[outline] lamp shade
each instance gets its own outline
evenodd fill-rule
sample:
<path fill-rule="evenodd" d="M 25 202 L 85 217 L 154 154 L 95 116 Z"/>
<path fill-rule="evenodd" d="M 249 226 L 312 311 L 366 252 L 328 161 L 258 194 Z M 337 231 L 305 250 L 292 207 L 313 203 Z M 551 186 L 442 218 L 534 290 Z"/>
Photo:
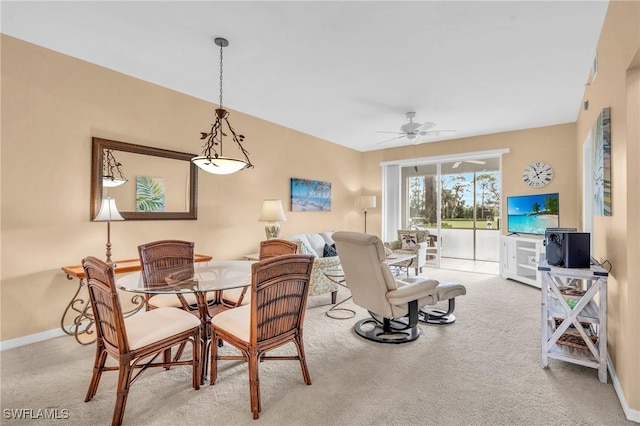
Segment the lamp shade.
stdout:
<path fill-rule="evenodd" d="M 97 216 L 94 219 L 94 221 L 119 221 L 124 219 L 120 214 L 116 206 L 115 200 L 109 197 L 103 199 Z"/>
<path fill-rule="evenodd" d="M 359 207 L 366 209 L 369 208 L 375 208 L 376 206 L 376 196 L 366 195 L 361 195 L 359 198 Z"/>
<path fill-rule="evenodd" d="M 248 163 L 245 161 L 231 158 L 221 157 L 216 158 L 204 156 L 196 156 L 191 161 L 201 169 L 209 173 L 223 175 L 234 173 L 248 167 Z"/>
<path fill-rule="evenodd" d="M 283 209 L 281 200 L 277 199 L 268 199 L 263 201 L 263 205 L 261 214 L 259 220 L 261 222 L 282 222 L 287 221 Z"/>
<path fill-rule="evenodd" d="M 103 177 L 103 179 L 102 183 L 103 187 L 116 187 L 121 185 L 127 182 L 127 180 L 123 178 L 109 177 Z"/>

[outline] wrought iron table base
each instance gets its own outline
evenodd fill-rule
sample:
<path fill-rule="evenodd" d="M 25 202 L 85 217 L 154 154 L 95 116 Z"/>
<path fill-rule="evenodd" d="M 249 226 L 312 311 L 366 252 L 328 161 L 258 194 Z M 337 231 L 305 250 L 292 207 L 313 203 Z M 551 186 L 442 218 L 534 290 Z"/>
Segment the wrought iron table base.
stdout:
<path fill-rule="evenodd" d="M 79 279 L 78 286 L 68 305 L 67 305 L 61 318 L 60 326 L 64 333 L 74 337 L 79 344 L 84 345 L 88 345 L 94 343 L 96 339 L 94 327 L 95 323 L 90 301 L 88 296 L 84 297 L 79 294 L 85 286 L 84 279 Z M 145 304 L 145 300 L 143 295 L 134 295 L 130 301 L 134 306 L 130 311 L 124 312 L 124 316 L 128 317 L 134 314 L 143 308 Z M 69 315 L 73 315 L 73 312 L 77 314 L 73 319 L 72 323 L 69 327 L 65 327 L 66 320 Z M 75 278 L 67 274 L 67 279 L 72 280 Z"/>

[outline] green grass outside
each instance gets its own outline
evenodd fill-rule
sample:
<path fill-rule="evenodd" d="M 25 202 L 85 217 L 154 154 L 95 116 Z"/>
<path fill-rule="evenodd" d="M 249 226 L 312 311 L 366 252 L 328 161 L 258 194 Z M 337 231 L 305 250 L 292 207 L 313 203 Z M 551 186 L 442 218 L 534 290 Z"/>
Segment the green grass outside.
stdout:
<path fill-rule="evenodd" d="M 461 229 L 473 229 L 474 221 L 470 219 L 446 219 L 442 221 L 442 228 Z M 480 221 L 480 219 L 477 223 L 477 228 L 480 229 L 498 229 L 498 224 L 497 220 L 489 221 L 491 223 L 491 227 L 489 228 L 487 226 L 488 221 Z M 434 226 L 435 228 L 435 224 L 429 224 Z"/>

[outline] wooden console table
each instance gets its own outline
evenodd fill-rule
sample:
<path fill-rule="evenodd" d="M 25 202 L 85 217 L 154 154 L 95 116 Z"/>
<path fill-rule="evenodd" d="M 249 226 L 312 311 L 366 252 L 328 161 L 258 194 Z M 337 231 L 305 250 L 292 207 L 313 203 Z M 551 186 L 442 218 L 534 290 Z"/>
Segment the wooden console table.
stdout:
<path fill-rule="evenodd" d="M 61 319 L 60 326 L 65 333 L 74 337 L 79 344 L 86 345 L 90 344 L 95 341 L 94 320 L 88 295 L 85 296 L 80 294 L 85 284 L 84 280 L 85 273 L 81 265 L 70 265 L 61 268 L 69 280 L 78 279 L 78 286 L 71 300 L 65 309 Z M 136 258 L 116 261 L 114 270 L 115 274 L 134 272 L 142 270 L 140 260 Z M 125 312 L 125 316 L 129 316 L 139 311 L 144 305 L 144 296 L 139 294 L 132 296 L 131 303 L 135 306 L 130 310 Z M 211 260 L 211 256 L 199 254 L 194 254 L 195 262 L 207 262 Z M 76 314 L 69 329 L 65 328 L 66 317 Z"/>

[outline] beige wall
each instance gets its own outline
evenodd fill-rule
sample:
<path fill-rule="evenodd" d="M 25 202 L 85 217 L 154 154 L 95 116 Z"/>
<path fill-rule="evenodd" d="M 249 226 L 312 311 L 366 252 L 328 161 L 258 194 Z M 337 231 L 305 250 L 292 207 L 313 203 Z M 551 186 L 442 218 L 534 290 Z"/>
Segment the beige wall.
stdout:
<path fill-rule="evenodd" d="M 595 82 L 586 88 L 583 100 L 589 102 L 588 110 L 581 109 L 577 120 L 576 151 L 578 159 L 577 180 L 581 182 L 582 144 L 603 108 L 611 107 L 612 163 L 612 217 L 595 216 L 593 237 L 594 243 L 594 256 L 600 260 L 608 260 L 612 267 L 608 282 L 609 332 L 608 338 L 610 355 L 629 407 L 640 412 L 640 286 L 638 281 L 640 274 L 640 171 L 640 1 L 615 1 L 610 3 L 598 45 L 598 72 Z"/>
<path fill-rule="evenodd" d="M 105 256 L 106 223 L 89 222 L 91 143 L 92 136 L 185 152 L 200 153 L 199 131 L 208 130 L 213 118 L 213 104 L 2 35 L 2 206 L 1 341 L 56 328 L 76 285 L 76 281 L 68 281 L 60 268 L 78 263 L 86 255 Z M 361 186 L 361 153 L 236 112 L 231 111 L 230 119 L 235 128 L 246 136 L 246 144 L 256 168 L 227 176 L 215 176 L 199 171 L 198 221 L 129 221 L 112 223 L 113 259 L 137 258 L 137 245 L 157 239 L 177 238 L 195 241 L 196 252 L 209 254 L 218 259 L 233 259 L 257 251 L 259 241 L 264 238 L 264 223 L 257 222 L 264 197 L 283 199 L 288 221 L 282 224 L 282 234 L 343 229 L 360 229 L 363 215 L 356 208 L 356 198 Z M 332 182 L 332 212 L 295 213 L 288 211 L 290 177 L 307 178 Z"/>

